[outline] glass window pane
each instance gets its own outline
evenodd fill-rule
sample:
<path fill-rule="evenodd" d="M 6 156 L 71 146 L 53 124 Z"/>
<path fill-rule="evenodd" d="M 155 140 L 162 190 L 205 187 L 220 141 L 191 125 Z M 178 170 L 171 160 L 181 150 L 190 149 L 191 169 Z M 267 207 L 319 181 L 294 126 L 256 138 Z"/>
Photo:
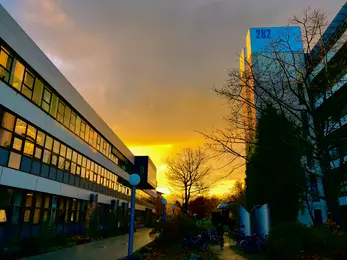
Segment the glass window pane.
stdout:
<path fill-rule="evenodd" d="M 65 157 L 66 153 L 66 146 L 62 144 L 60 150 L 60 155 L 64 157 Z"/>
<path fill-rule="evenodd" d="M 89 140 L 89 134 L 90 128 L 88 124 L 86 124 L 85 133 L 85 138 L 84 138 L 87 143 Z"/>
<path fill-rule="evenodd" d="M 11 152 L 8 164 L 8 167 L 16 169 L 19 169 L 20 165 L 21 157 L 21 155 L 13 152 Z"/>
<path fill-rule="evenodd" d="M 64 119 L 64 117 L 65 105 L 60 101 L 59 100 L 58 109 L 57 120 L 61 123 L 63 123 Z"/>
<path fill-rule="evenodd" d="M 4 47 L 1 47 L 0 52 L 0 63 L 3 67 L 9 71 L 11 68 L 12 60 L 13 60 L 11 56 L 9 56 L 8 51 L 5 51 Z"/>
<path fill-rule="evenodd" d="M 70 171 L 70 161 L 66 160 L 65 161 L 65 169 L 66 171 Z"/>
<path fill-rule="evenodd" d="M 36 143 L 42 146 L 44 146 L 45 138 L 45 134 L 40 131 L 38 131 L 37 136 Z"/>
<path fill-rule="evenodd" d="M 84 178 L 85 178 L 85 176 L 86 172 L 84 167 L 82 167 L 81 170 L 81 177 Z"/>
<path fill-rule="evenodd" d="M 15 132 L 20 135 L 23 136 L 25 136 L 26 131 L 27 123 L 22 120 L 18 118 L 17 119 L 15 128 Z"/>
<path fill-rule="evenodd" d="M 52 158 L 51 164 L 55 165 L 56 166 L 58 162 L 58 156 L 54 154 L 53 153 Z"/>
<path fill-rule="evenodd" d="M 44 151 L 43 158 L 43 162 L 47 164 L 50 164 L 51 160 L 51 153 L 50 151 L 45 149 Z"/>
<path fill-rule="evenodd" d="M 21 92 L 25 95 L 23 96 L 25 96 L 30 99 L 32 98 L 32 90 L 25 85 L 23 85 L 22 88 Z"/>
<path fill-rule="evenodd" d="M 11 143 L 12 133 L 6 130 L 2 129 L 0 129 L 0 146 L 8 148 L 9 146 L 10 148 Z"/>
<path fill-rule="evenodd" d="M 43 99 L 46 103 L 50 104 L 51 103 L 51 99 L 52 93 L 46 88 L 44 88 Z"/>
<path fill-rule="evenodd" d="M 59 154 L 60 149 L 60 145 L 59 141 L 55 140 L 54 141 L 53 148 L 53 152 L 57 154 Z"/>
<path fill-rule="evenodd" d="M 2 122 L 1 126 L 11 131 L 13 131 L 14 126 L 15 122 L 15 116 L 7 112 L 6 111 L 3 115 Z"/>
<path fill-rule="evenodd" d="M 24 154 L 26 154 L 32 156 L 34 152 L 34 143 L 31 142 L 27 140 L 25 141 L 24 150 Z"/>
<path fill-rule="evenodd" d="M 76 118 L 76 114 L 73 112 L 71 112 L 70 125 L 70 130 L 74 132 L 75 132 Z"/>
<path fill-rule="evenodd" d="M 76 170 L 76 164 L 75 163 L 71 163 L 71 167 L 70 172 L 73 174 L 75 174 Z"/>
<path fill-rule="evenodd" d="M 45 148 L 49 149 L 47 150 L 52 150 L 53 140 L 50 136 L 46 136 Z"/>
<path fill-rule="evenodd" d="M 25 68 L 18 60 L 15 60 L 15 67 L 14 72 L 12 76 L 12 86 L 18 90 L 19 90 L 20 92 L 23 79 Z"/>
<path fill-rule="evenodd" d="M 69 148 L 67 148 L 66 157 L 67 159 L 71 160 L 72 154 L 72 150 Z"/>
<path fill-rule="evenodd" d="M 30 89 L 32 89 L 34 84 L 34 76 L 30 73 L 27 71 L 26 70 L 24 77 L 24 84 Z"/>
<path fill-rule="evenodd" d="M 53 92 L 52 97 L 52 98 L 50 110 L 50 114 L 55 118 L 57 117 L 58 104 L 59 100 L 58 96 L 56 96 Z"/>
<path fill-rule="evenodd" d="M 78 116 L 76 116 L 76 123 L 75 132 L 78 136 L 80 134 L 81 120 L 82 119 Z"/>
<path fill-rule="evenodd" d="M 81 123 L 80 136 L 83 140 L 85 137 L 85 135 L 86 125 L 84 121 L 81 121 Z"/>
<path fill-rule="evenodd" d="M 36 147 L 35 150 L 35 156 L 34 154 L 35 158 L 40 159 L 41 159 L 42 151 L 42 149 L 38 147 Z"/>
<path fill-rule="evenodd" d="M 58 168 L 60 169 L 64 169 L 65 163 L 65 158 L 60 156 L 59 159 Z"/>
<path fill-rule="evenodd" d="M 25 210 L 24 216 L 24 220 L 22 220 L 26 223 L 30 221 L 30 216 L 31 210 Z"/>
<path fill-rule="evenodd" d="M 20 139 L 16 137 L 15 139 L 14 137 L 13 148 L 14 149 L 20 151 L 21 151 L 23 141 Z"/>
<path fill-rule="evenodd" d="M 44 86 L 40 79 L 36 78 L 35 81 L 33 96 L 32 98 L 33 102 L 39 106 L 41 105 L 41 101 L 43 92 L 43 88 Z"/>
<path fill-rule="evenodd" d="M 48 196 L 46 196 L 45 199 L 44 209 L 45 207 L 46 209 L 49 208 L 50 204 L 50 197 Z"/>
<path fill-rule="evenodd" d="M 82 159 L 82 166 L 85 167 L 86 167 L 87 158 L 83 156 Z"/>
<path fill-rule="evenodd" d="M 38 224 L 40 219 L 40 217 L 41 209 L 35 209 L 34 213 L 33 224 Z"/>
<path fill-rule="evenodd" d="M 78 155 L 77 163 L 80 165 L 82 164 L 82 156 L 83 155 L 79 154 Z"/>
<path fill-rule="evenodd" d="M 50 109 L 50 105 L 44 101 L 42 101 L 41 108 L 48 113 Z"/>
<path fill-rule="evenodd" d="M 69 128 L 70 122 L 71 110 L 68 105 L 65 106 L 64 119 L 64 125 Z"/>
<path fill-rule="evenodd" d="M 30 140 L 35 141 L 36 137 L 36 128 L 30 125 L 28 125 L 27 132 L 27 138 L 32 139 Z"/>
<path fill-rule="evenodd" d="M 72 160 L 73 162 L 77 162 L 77 152 L 75 151 L 73 151 L 72 156 Z"/>
<path fill-rule="evenodd" d="M 39 208 L 40 206 L 41 208 L 42 200 L 42 195 L 37 193 L 36 192 L 35 201 L 35 207 Z"/>

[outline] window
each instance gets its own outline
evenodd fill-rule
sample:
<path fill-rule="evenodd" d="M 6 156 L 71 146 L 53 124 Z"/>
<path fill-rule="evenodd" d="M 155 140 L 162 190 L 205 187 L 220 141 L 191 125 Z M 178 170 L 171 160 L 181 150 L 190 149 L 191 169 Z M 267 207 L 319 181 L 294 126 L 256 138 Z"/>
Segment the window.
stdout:
<path fill-rule="evenodd" d="M 42 95 L 43 91 L 44 85 L 41 81 L 40 79 L 36 78 L 35 80 L 33 96 L 32 98 L 33 102 L 39 106 L 41 106 Z"/>
<path fill-rule="evenodd" d="M 21 91 L 24 95 L 30 99 L 32 98 L 32 94 L 34 85 L 34 77 L 27 69 L 25 72 L 24 79 Z"/>
<path fill-rule="evenodd" d="M 52 93 L 46 88 L 44 88 L 43 95 L 42 103 L 41 105 L 42 109 L 46 111 L 48 113 L 50 109 L 51 100 L 52 96 Z"/>
<path fill-rule="evenodd" d="M 53 148 L 53 152 L 57 154 L 59 154 L 60 148 L 60 143 L 56 140 L 54 140 Z"/>
<path fill-rule="evenodd" d="M 77 161 L 77 152 L 75 151 L 73 151 L 72 156 L 72 161 L 76 163 Z"/>
<path fill-rule="evenodd" d="M 15 122 L 15 116 L 14 116 L 11 114 L 7 112 L 6 111 L 3 115 L 2 122 L 1 126 L 8 130 L 13 131 L 14 126 Z"/>
<path fill-rule="evenodd" d="M 37 136 L 36 143 L 41 146 L 44 146 L 45 140 L 45 134 L 40 131 L 38 131 Z"/>
<path fill-rule="evenodd" d="M 57 166 L 58 160 L 58 155 L 54 154 L 52 156 L 51 164 L 55 166 Z"/>
<path fill-rule="evenodd" d="M 15 67 L 12 80 L 12 86 L 19 91 L 21 90 L 21 87 L 23 79 L 25 68 L 18 60 L 15 60 Z"/>
<path fill-rule="evenodd" d="M 16 169 L 19 169 L 20 165 L 21 157 L 21 155 L 13 152 L 11 152 L 8 164 L 8 167 Z"/>
<path fill-rule="evenodd" d="M 0 78 L 4 79 L 7 82 L 9 82 L 10 74 L 13 58 L 10 56 L 8 51 L 7 51 L 2 47 L 1 46 L 0 53 Z"/>
<path fill-rule="evenodd" d="M 85 135 L 86 125 L 84 121 L 81 121 L 80 136 L 83 140 L 85 137 Z"/>
<path fill-rule="evenodd" d="M 81 118 L 80 117 L 76 115 L 76 121 L 75 134 L 80 135 L 81 122 Z"/>
<path fill-rule="evenodd" d="M 89 140 L 88 141 L 90 145 L 93 145 L 93 139 L 94 133 L 93 129 L 90 128 L 89 136 Z"/>
<path fill-rule="evenodd" d="M 63 104 L 60 100 L 58 106 L 57 120 L 61 123 L 63 124 L 64 120 L 64 114 L 65 108 L 65 104 Z"/>
<path fill-rule="evenodd" d="M 31 212 L 30 208 L 32 207 L 33 203 L 33 193 L 27 193 L 26 195 L 25 204 L 24 221 L 25 223 L 30 222 L 30 218 Z"/>
<path fill-rule="evenodd" d="M 46 136 L 45 148 L 49 150 L 52 150 L 53 140 L 50 136 Z"/>
<path fill-rule="evenodd" d="M 26 131 L 27 123 L 22 120 L 17 118 L 15 129 L 15 133 L 22 136 L 25 136 Z"/>
<path fill-rule="evenodd" d="M 94 130 L 93 139 L 93 147 L 96 147 L 97 140 L 97 136 L 98 136 L 96 132 Z"/>
<path fill-rule="evenodd" d="M 28 125 L 27 132 L 26 137 L 27 135 L 27 138 L 33 141 L 35 141 L 36 137 L 36 128 L 30 125 Z"/>
<path fill-rule="evenodd" d="M 60 169 L 64 169 L 65 165 L 65 161 L 64 157 L 60 156 L 59 159 L 58 168 Z"/>
<path fill-rule="evenodd" d="M 85 135 L 85 140 L 88 144 L 89 140 L 89 136 L 90 128 L 88 124 L 86 124 Z"/>
<path fill-rule="evenodd" d="M 73 112 L 71 112 L 70 125 L 70 127 L 69 127 L 72 132 L 75 132 L 76 118 L 76 114 Z"/>
<path fill-rule="evenodd" d="M 12 133 L 6 130 L 2 129 L 0 129 L 0 146 L 8 148 L 9 146 L 10 148 L 11 143 Z"/>
<path fill-rule="evenodd" d="M 42 201 L 42 195 L 37 193 L 36 192 L 35 201 L 35 208 L 34 213 L 33 224 L 38 224 L 40 220 L 40 216 L 42 203 L 43 199 Z"/>
<path fill-rule="evenodd" d="M 57 117 L 57 112 L 59 99 L 58 96 L 53 93 L 52 96 L 52 98 L 50 110 L 50 114 L 55 118 Z"/>
<path fill-rule="evenodd" d="M 22 147 L 22 145 L 23 141 L 20 139 L 16 137 L 15 139 L 14 137 L 13 146 L 12 145 L 13 149 L 18 150 L 16 151 L 21 151 Z"/>
<path fill-rule="evenodd" d="M 62 144 L 61 146 L 60 153 L 61 156 L 65 157 L 66 153 L 66 146 Z"/>
<path fill-rule="evenodd" d="M 70 121 L 71 109 L 69 107 L 69 106 L 66 105 L 65 107 L 64 118 L 64 124 L 68 129 L 70 125 Z"/>
<path fill-rule="evenodd" d="M 69 148 L 67 148 L 66 157 L 67 159 L 71 160 L 72 158 L 72 150 Z"/>
<path fill-rule="evenodd" d="M 42 149 L 38 147 L 35 148 L 35 153 L 34 157 L 40 160 L 42 155 Z"/>
<path fill-rule="evenodd" d="M 44 151 L 43 158 L 44 159 L 42 159 L 44 163 L 49 164 L 50 164 L 51 160 L 51 152 L 49 150 L 45 149 Z"/>
<path fill-rule="evenodd" d="M 34 143 L 33 143 L 28 140 L 25 141 L 24 150 L 24 154 L 31 156 L 33 156 L 34 150 Z"/>
<path fill-rule="evenodd" d="M 98 134 L 97 136 L 97 140 L 96 147 L 98 151 L 101 151 L 101 138 Z"/>

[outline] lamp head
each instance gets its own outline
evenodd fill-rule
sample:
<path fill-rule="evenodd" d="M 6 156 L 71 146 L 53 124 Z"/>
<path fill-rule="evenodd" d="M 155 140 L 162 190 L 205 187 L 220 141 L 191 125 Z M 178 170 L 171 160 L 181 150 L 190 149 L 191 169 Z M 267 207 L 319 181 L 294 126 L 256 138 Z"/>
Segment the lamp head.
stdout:
<path fill-rule="evenodd" d="M 140 183 L 141 179 L 139 175 L 137 174 L 131 174 L 129 178 L 129 181 L 130 185 L 135 186 L 136 186 Z"/>

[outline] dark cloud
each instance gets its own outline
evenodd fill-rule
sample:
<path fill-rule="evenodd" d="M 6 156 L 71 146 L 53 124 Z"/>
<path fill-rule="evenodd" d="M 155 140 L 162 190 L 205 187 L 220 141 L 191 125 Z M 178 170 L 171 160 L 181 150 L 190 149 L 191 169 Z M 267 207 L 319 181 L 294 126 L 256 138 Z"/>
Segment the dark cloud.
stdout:
<path fill-rule="evenodd" d="M 249 27 L 286 25 L 289 17 L 300 12 L 305 7 L 321 8 L 334 15 L 343 4 L 343 0 L 328 1 L 324 0 L 142 0 L 34 0 L 27 1 L 13 0 L 0 0 L 6 8 L 40 47 L 54 60 L 64 74 L 95 109 L 120 136 L 125 141 L 132 144 L 175 143 L 184 143 L 200 137 L 192 131 L 223 124 L 222 116 L 227 112 L 219 99 L 212 93 L 211 88 L 214 84 L 222 84 L 226 77 L 226 69 L 238 65 L 237 54 L 245 44 L 246 31 Z"/>

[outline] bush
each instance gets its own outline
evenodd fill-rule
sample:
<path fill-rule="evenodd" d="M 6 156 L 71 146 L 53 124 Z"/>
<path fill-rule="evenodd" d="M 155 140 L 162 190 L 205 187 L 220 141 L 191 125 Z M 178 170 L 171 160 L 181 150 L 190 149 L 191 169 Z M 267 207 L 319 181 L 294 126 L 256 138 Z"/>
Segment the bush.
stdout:
<path fill-rule="evenodd" d="M 297 223 L 281 223 L 270 230 L 268 241 L 268 255 L 270 259 L 274 259 L 291 260 L 300 259 L 301 251 L 306 247 L 305 243 L 309 243 L 310 235 L 309 228 L 301 224 Z"/>
<path fill-rule="evenodd" d="M 158 242 L 162 244 L 169 245 L 175 243 L 179 241 L 184 237 L 188 235 L 193 235 L 197 234 L 200 230 L 192 219 L 188 218 L 175 217 L 169 221 L 161 221 L 158 223 L 156 223 L 153 229 L 149 234 L 158 238 Z"/>
<path fill-rule="evenodd" d="M 327 226 L 311 227 L 307 227 L 299 223 L 283 223 L 273 227 L 270 231 L 268 242 L 268 255 L 270 259 L 301 259 L 301 255 L 311 255 L 328 256 L 328 257 L 340 255 L 347 251 L 347 235 L 342 233 L 332 232 Z"/>

